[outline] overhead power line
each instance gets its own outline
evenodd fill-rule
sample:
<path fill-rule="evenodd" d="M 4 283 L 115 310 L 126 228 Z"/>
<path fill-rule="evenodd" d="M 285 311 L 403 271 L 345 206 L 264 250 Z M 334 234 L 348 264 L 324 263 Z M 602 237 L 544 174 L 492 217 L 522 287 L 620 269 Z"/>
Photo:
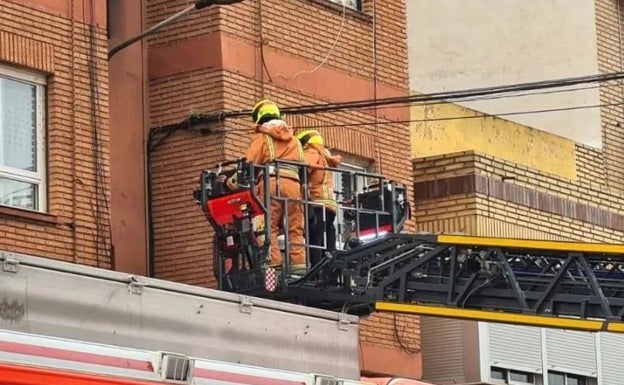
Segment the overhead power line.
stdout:
<path fill-rule="evenodd" d="M 489 118 L 546 113 L 588 109 L 595 108 L 624 106 L 624 101 L 616 103 L 611 103 L 555 108 L 534 110 L 512 111 L 503 112 L 495 114 L 488 114 L 479 112 L 475 115 L 466 115 L 428 118 L 393 121 L 385 122 L 385 124 L 425 123 L 429 122 Z M 349 128 L 375 125 L 376 121 L 368 121 L 366 122 L 349 123 L 337 124 L 333 123 L 309 125 L 293 125 L 292 129 L 341 128 Z M 248 128 L 240 128 L 226 129 L 213 131 L 213 133 L 220 133 L 222 134 L 236 132 L 251 132 L 255 130 L 252 126 Z"/>
<path fill-rule="evenodd" d="M 459 98 L 454 99 L 455 102 L 466 102 L 485 101 L 512 98 L 518 98 L 530 96 L 535 96 L 548 95 L 558 93 L 565 93 L 572 92 L 595 89 L 602 87 L 604 88 L 619 87 L 623 86 L 624 82 L 619 81 L 608 84 L 598 84 L 580 87 L 560 89 L 539 90 L 491 95 L 477 96 L 473 97 Z M 449 101 L 443 100 L 436 100 L 436 101 L 417 103 L 406 103 L 399 105 L 404 107 L 412 105 L 424 106 L 431 105 L 449 104 Z M 360 111 L 372 110 L 375 106 L 371 108 L 357 109 Z M 386 106 L 385 108 L 396 108 L 397 105 Z"/>
<path fill-rule="evenodd" d="M 384 122 L 387 124 L 424 123 L 429 122 L 441 121 L 460 120 L 490 118 L 544 113 L 586 109 L 608 107 L 620 106 L 624 105 L 624 100 L 623 102 L 603 104 L 587 105 L 535 110 L 513 111 L 491 114 L 479 113 L 476 115 L 466 115 L 442 117 L 415 119 Z M 311 128 L 330 128 L 341 127 L 345 128 L 367 126 L 376 124 L 375 120 L 367 122 L 350 123 L 338 124 L 324 124 L 309 126 L 293 126 L 294 129 Z M 249 131 L 254 130 L 251 127 Z"/>
<path fill-rule="evenodd" d="M 611 73 L 533 82 L 508 85 L 440 92 L 388 98 L 362 100 L 349 102 L 316 104 L 286 107 L 280 109 L 285 113 L 291 115 L 297 115 L 336 111 L 358 109 L 377 106 L 387 106 L 401 104 L 412 104 L 443 100 L 450 101 L 467 98 L 516 92 L 538 90 L 567 87 L 581 84 L 600 83 L 624 79 L 624 72 Z M 246 117 L 251 114 L 251 110 L 239 110 L 208 113 L 192 115 L 180 123 L 172 126 L 180 125 L 187 126 L 197 124 L 220 122 L 228 118 Z"/>
<path fill-rule="evenodd" d="M 332 103 L 286 108 L 282 109 L 286 113 L 295 114 L 301 114 L 323 112 L 377 106 L 390 105 L 404 103 L 418 103 L 439 100 L 454 100 L 462 98 L 499 94 L 511 92 L 538 90 L 564 87 L 582 84 L 611 81 L 624 79 L 624 72 L 618 72 L 614 73 L 580 77 L 527 83 L 470 89 L 463 90 L 414 95 L 403 97 L 386 98 L 374 100 L 366 100 L 342 103 Z"/>

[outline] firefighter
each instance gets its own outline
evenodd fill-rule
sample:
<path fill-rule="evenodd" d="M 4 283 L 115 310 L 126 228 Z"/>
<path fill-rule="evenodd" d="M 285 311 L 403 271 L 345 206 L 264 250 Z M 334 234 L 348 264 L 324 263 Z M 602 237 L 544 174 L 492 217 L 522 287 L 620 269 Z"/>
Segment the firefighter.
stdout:
<path fill-rule="evenodd" d="M 247 161 L 256 165 L 265 165 L 275 160 L 284 160 L 303 163 L 304 159 L 302 146 L 295 136 L 291 127 L 286 122 L 282 120 L 278 106 L 267 98 L 257 103 L 253 108 L 252 117 L 255 127 L 255 134 L 245 154 Z M 288 235 L 291 271 L 294 274 L 302 274 L 306 269 L 305 249 L 301 246 L 304 242 L 303 236 L 304 222 L 303 207 L 301 203 L 289 202 L 272 199 L 270 206 L 271 213 L 270 217 L 271 229 L 270 265 L 275 268 L 281 268 L 283 259 L 279 248 L 278 237 L 280 230 L 284 230 Z M 276 168 L 279 173 L 279 197 L 301 200 L 301 187 L 298 166 L 282 164 L 278 164 Z M 271 166 L 270 177 L 270 196 L 278 196 L 276 170 Z M 257 186 L 257 192 L 260 199 L 264 200 L 264 186 L 263 179 L 259 176 L 259 182 Z M 288 229 L 282 229 L 285 215 L 288 221 Z"/>
<path fill-rule="evenodd" d="M 331 155 L 330 151 L 325 147 L 323 138 L 317 130 L 306 130 L 297 135 L 304 149 L 305 159 L 308 166 L 308 176 L 309 200 L 318 204 L 309 205 L 309 243 L 312 245 L 323 246 L 323 234 L 326 234 L 326 250 L 330 252 L 336 250 L 336 232 L 334 224 L 338 208 L 333 189 L 333 173 L 325 168 L 334 168 L 338 166 L 342 159 L 340 155 Z M 312 265 L 316 264 L 321 258 L 323 250 L 319 248 L 310 248 L 310 260 Z"/>

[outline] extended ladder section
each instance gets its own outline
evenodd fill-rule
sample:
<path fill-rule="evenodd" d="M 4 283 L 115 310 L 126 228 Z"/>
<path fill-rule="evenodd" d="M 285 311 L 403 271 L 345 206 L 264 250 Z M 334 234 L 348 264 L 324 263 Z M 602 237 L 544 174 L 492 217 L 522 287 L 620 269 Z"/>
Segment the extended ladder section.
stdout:
<path fill-rule="evenodd" d="M 298 282 L 288 290 L 318 306 L 342 305 L 348 303 L 358 306 L 375 303 L 377 310 L 471 319 L 588 330 L 624 331 L 624 324 L 620 323 L 624 316 L 624 245 L 616 245 L 443 235 L 417 235 L 397 234 L 373 242 L 361 248 L 337 253 L 324 269 L 321 284 L 314 281 Z M 549 319 L 542 316 L 561 316 L 557 319 Z M 480 309 L 476 313 L 466 309 Z"/>
<path fill-rule="evenodd" d="M 349 195 L 339 200 L 343 221 L 348 224 L 353 238 L 336 251 L 328 252 L 302 276 L 289 275 L 286 261 L 280 276 L 267 266 L 268 246 L 254 241 L 259 234 L 251 223 L 253 218 L 263 215 L 267 223 L 270 217 L 268 197 L 261 201 L 254 192 L 254 186 L 264 183 L 268 190 L 268 177 L 254 178 L 253 168 L 240 160 L 236 168 L 244 184 L 239 184 L 238 189 L 226 191 L 217 185 L 219 172 L 204 172 L 196 197 L 208 219 L 216 230 L 215 245 L 215 271 L 220 289 L 289 301 L 320 308 L 364 314 L 377 310 L 584 330 L 624 331 L 624 245 L 617 245 L 444 235 L 420 235 L 399 233 L 410 210 L 404 198 L 405 187 L 383 180 L 365 188 L 348 187 Z M 300 202 L 307 207 L 310 203 L 305 192 Z M 285 239 L 285 255 L 294 246 Z M 261 229 L 267 238 L 270 230 L 265 227 Z M 233 206 L 233 212 L 224 209 Z M 306 249 L 316 246 L 305 245 Z"/>

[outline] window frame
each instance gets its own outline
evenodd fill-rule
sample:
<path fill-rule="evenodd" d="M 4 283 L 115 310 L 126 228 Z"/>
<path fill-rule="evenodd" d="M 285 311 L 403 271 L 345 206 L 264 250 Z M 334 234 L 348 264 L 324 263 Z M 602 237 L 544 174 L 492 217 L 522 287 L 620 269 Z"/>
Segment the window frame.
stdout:
<path fill-rule="evenodd" d="M 344 160 L 335 168 L 342 170 L 357 172 L 368 173 L 371 165 L 369 161 L 363 158 L 359 158 L 345 154 L 338 150 L 334 150 L 330 149 L 331 153 L 335 155 L 342 155 Z M 343 239 L 344 226 L 343 211 L 339 207 L 334 223 L 336 231 L 336 248 L 340 250 L 344 249 L 347 239 Z M 335 198 L 341 207 L 340 203 L 345 197 L 338 194 L 343 192 L 341 173 L 333 172 L 333 179 Z M 366 184 L 366 178 L 364 178 L 364 184 Z M 337 189 L 339 185 L 341 189 Z M 363 186 L 359 186 L 359 188 L 363 188 Z"/>
<path fill-rule="evenodd" d="M 19 182 L 28 183 L 36 186 L 35 208 L 27 208 L 0 203 L 0 207 L 8 207 L 17 209 L 43 213 L 47 212 L 47 160 L 46 156 L 47 152 L 46 145 L 46 97 L 47 77 L 43 74 L 33 72 L 24 70 L 5 64 L 0 64 L 0 78 L 7 78 L 16 81 L 29 84 L 35 87 L 35 107 L 36 121 L 35 134 L 36 138 L 35 142 L 36 150 L 36 166 L 37 172 L 21 170 L 7 166 L 0 165 L 0 178 L 5 178 Z M 2 101 L 2 90 L 0 90 L 0 104 Z"/>
<path fill-rule="evenodd" d="M 495 366 L 492 366 L 490 369 L 490 381 L 497 384 L 520 385 L 533 385 L 537 384 L 536 380 L 537 380 L 535 373 L 525 371 L 521 370 L 511 369 Z M 511 380 L 511 373 L 516 373 L 528 376 L 531 382 L 526 382 Z M 497 372 L 501 373 L 504 377 L 503 379 L 495 378 L 492 376 L 493 372 Z"/>
<path fill-rule="evenodd" d="M 555 371 L 549 370 L 547 374 L 550 377 L 551 373 L 553 375 L 557 375 L 562 376 L 564 381 L 564 385 L 568 385 L 570 377 L 574 379 L 579 380 L 580 384 L 583 385 L 589 385 L 590 381 L 590 377 L 579 375 L 569 373 L 565 372 Z M 549 384 L 550 382 L 550 378 L 549 379 Z"/>
<path fill-rule="evenodd" d="M 345 1 L 345 4 L 346 8 L 358 11 L 363 11 L 363 0 L 325 0 L 335 4 L 336 4 L 340 6 L 343 6 L 343 1 Z M 350 1 L 354 1 L 356 6 L 352 6 L 346 3 Z"/>

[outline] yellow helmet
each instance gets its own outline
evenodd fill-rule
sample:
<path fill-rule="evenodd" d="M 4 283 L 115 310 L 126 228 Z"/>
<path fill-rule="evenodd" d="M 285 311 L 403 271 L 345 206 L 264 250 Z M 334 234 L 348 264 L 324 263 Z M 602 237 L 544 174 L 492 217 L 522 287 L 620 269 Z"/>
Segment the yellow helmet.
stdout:
<path fill-rule="evenodd" d="M 271 119 L 281 119 L 280 111 L 278 107 L 275 103 L 268 99 L 263 99 L 257 103 L 254 107 L 252 111 L 252 120 L 257 124 L 261 124 Z"/>
<path fill-rule="evenodd" d="M 315 144 L 324 145 L 324 141 L 323 138 L 320 133 L 316 130 L 307 130 L 300 132 L 297 136 L 303 147 L 307 144 Z"/>

